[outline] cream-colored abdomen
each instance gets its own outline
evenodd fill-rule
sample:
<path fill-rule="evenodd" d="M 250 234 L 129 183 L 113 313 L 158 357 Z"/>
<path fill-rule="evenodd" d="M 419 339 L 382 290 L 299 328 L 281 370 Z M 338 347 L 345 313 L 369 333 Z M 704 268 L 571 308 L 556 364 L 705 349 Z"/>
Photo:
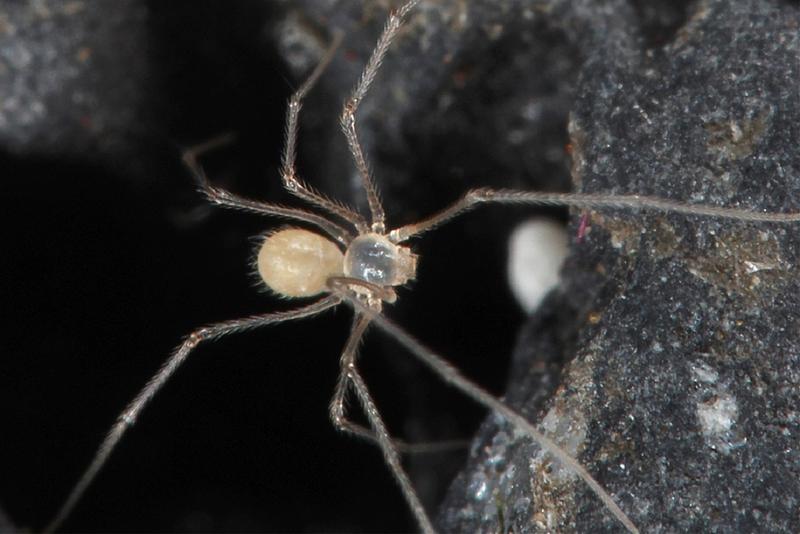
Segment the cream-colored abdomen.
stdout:
<path fill-rule="evenodd" d="M 316 295 L 326 290 L 328 278 L 342 275 L 343 265 L 343 254 L 335 244 L 322 236 L 306 230 L 295 228 L 289 228 L 268 235 L 262 244 L 257 257 L 257 265 L 258 273 L 269 288 L 285 297 L 304 297 Z"/>

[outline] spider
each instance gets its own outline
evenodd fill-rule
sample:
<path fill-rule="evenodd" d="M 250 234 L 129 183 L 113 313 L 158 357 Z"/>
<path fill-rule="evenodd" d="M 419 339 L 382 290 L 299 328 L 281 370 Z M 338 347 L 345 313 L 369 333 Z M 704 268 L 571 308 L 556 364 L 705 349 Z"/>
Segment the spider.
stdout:
<path fill-rule="evenodd" d="M 309 317 L 344 303 L 355 311 L 351 332 L 340 357 L 340 374 L 330 407 L 331 420 L 339 430 L 376 442 L 423 532 L 433 532 L 433 526 L 402 466 L 399 454 L 406 445 L 390 436 L 356 365 L 357 347 L 370 324 L 384 330 L 448 382 L 485 407 L 493 411 L 535 441 L 588 484 L 612 515 L 631 532 L 637 532 L 635 525 L 608 494 L 580 464 L 523 418 L 382 315 L 383 306 L 397 301 L 396 289 L 416 277 L 417 257 L 407 242 L 482 204 L 554 205 L 597 209 L 602 208 L 648 209 L 749 221 L 798 222 L 800 215 L 763 213 L 739 209 L 686 204 L 670 200 L 633 195 L 571 194 L 482 189 L 468 191 L 460 200 L 425 220 L 396 228 L 387 228 L 385 214 L 358 138 L 355 119 L 358 107 L 365 97 L 398 30 L 420 0 L 409 0 L 390 15 L 388 22 L 341 115 L 341 124 L 365 191 L 370 211 L 369 218 L 313 190 L 296 175 L 295 164 L 299 114 L 302 101 L 330 62 L 342 36 L 337 36 L 324 58 L 290 99 L 286 121 L 286 138 L 281 175 L 285 189 L 328 215 L 246 199 L 211 185 L 199 163 L 200 155 L 226 141 L 218 139 L 187 151 L 184 158 L 209 201 L 220 206 L 279 217 L 315 227 L 319 233 L 295 227 L 285 228 L 265 235 L 258 251 L 257 269 L 265 285 L 286 298 L 318 298 L 313 302 L 289 311 L 264 314 L 210 325 L 193 331 L 146 386 L 123 411 L 93 459 L 46 530 L 56 530 L 78 502 L 125 433 L 153 397 L 199 344 L 262 326 Z M 369 428 L 347 419 L 345 400 L 348 394 L 354 394 L 366 414 Z"/>

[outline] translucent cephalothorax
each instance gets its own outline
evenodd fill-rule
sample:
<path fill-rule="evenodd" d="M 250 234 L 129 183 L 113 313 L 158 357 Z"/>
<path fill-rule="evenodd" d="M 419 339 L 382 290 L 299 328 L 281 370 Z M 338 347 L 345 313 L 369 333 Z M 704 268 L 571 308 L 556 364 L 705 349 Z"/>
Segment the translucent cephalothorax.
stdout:
<path fill-rule="evenodd" d="M 411 252 L 410 248 L 393 243 L 385 236 L 375 233 L 370 233 L 356 237 L 349 246 L 344 256 L 344 273 L 346 277 L 358 279 L 379 286 L 400 286 L 415 278 L 417 264 L 417 256 Z"/>

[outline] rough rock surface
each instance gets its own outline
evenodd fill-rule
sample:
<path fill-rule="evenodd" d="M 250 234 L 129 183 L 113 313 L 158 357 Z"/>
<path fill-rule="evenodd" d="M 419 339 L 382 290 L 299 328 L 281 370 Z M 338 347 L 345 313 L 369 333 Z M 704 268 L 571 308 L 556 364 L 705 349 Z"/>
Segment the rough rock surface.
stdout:
<path fill-rule="evenodd" d="M 131 135 L 142 133 L 142 112 L 146 108 L 145 97 L 152 85 L 152 75 L 148 69 L 145 23 L 147 10 L 141 2 L 131 0 L 109 3 L 66 2 L 43 0 L 26 2 L 7 2 L 0 6 L 0 86 L 3 90 L 0 106 L 0 145 L 12 152 L 35 152 L 51 155 L 94 154 L 107 157 L 128 149 Z"/>
<path fill-rule="evenodd" d="M 529 321 L 518 344 L 506 398 L 585 464 L 637 525 L 645 532 L 789 532 L 796 528 L 800 491 L 798 403 L 800 395 L 800 296 L 796 274 L 800 243 L 792 225 L 750 224 L 666 214 L 635 214 L 619 212 L 590 213 L 590 233 L 576 241 L 564 271 L 564 287 Z M 666 41 L 655 47 L 640 39 L 597 41 L 582 67 L 570 126 L 574 150 L 573 177 L 577 190 L 648 194 L 703 203 L 777 211 L 797 211 L 800 207 L 800 127 L 800 9 L 789 2 L 709 1 L 696 4 L 690 18 Z M 582 483 L 500 422 L 489 420 L 472 448 L 470 465 L 454 483 L 438 517 L 441 529 L 452 532 L 608 532 L 622 529 Z M 547 371 L 554 361 L 566 361 L 562 374 Z"/>

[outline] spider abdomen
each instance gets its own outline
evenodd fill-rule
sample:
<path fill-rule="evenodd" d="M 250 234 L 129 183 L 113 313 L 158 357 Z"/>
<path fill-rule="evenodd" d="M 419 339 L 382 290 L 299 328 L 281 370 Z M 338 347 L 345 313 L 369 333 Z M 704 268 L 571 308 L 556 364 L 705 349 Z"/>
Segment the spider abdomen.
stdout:
<path fill-rule="evenodd" d="M 297 228 L 287 228 L 268 235 L 263 242 L 257 256 L 257 270 L 265 284 L 275 292 L 287 297 L 307 297 L 327 291 L 327 281 L 330 277 L 341 276 L 344 256 L 340 249 L 331 241 L 320 235 L 310 231 Z"/>

